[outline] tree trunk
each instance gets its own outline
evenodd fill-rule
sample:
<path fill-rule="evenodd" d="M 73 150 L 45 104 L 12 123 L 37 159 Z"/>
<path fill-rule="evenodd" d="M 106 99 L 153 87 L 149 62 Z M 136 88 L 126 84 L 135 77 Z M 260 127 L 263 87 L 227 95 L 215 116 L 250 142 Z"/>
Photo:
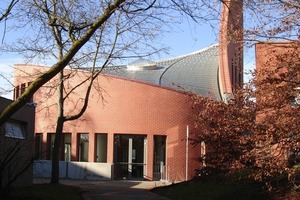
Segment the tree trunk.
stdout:
<path fill-rule="evenodd" d="M 56 133 L 53 150 L 52 163 L 52 167 L 51 182 L 52 184 L 56 184 L 59 183 L 59 159 L 61 143 L 62 138 L 63 126 L 65 121 L 64 114 L 64 108 L 63 89 L 63 71 L 61 71 L 59 75 L 59 79 L 60 81 L 58 87 L 58 115 L 56 129 Z"/>
<path fill-rule="evenodd" d="M 54 144 L 52 158 L 52 167 L 51 182 L 52 184 L 56 184 L 59 183 L 59 159 L 61 143 L 62 137 L 62 133 L 64 121 L 63 117 L 59 116 L 57 120 L 56 134 Z"/>

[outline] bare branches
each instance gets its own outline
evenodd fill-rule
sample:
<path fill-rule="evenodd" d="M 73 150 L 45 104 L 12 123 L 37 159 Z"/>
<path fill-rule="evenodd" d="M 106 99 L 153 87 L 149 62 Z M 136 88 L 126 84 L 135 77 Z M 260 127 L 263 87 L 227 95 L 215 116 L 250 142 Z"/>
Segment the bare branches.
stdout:
<path fill-rule="evenodd" d="M 113 13 L 119 8 L 123 1 L 121 0 L 115 0 L 112 4 L 108 5 L 103 12 L 92 24 L 85 32 L 67 51 L 63 58 L 53 65 L 51 69 L 50 69 L 44 74 L 36 79 L 27 89 L 20 97 L 20 98 L 15 101 L 3 111 L 0 115 L 0 125 L 2 125 L 13 113 L 24 105 L 38 89 L 57 74 L 69 63 L 76 54 L 83 46 L 92 37 L 95 32 L 104 22 L 108 20 Z"/>
<path fill-rule="evenodd" d="M 11 0 L 8 6 L 2 11 L 1 10 L 0 17 L 0 22 L 6 19 L 7 19 L 7 18 L 16 4 L 20 1 L 18 0 Z"/>
<path fill-rule="evenodd" d="M 262 1 L 246 1 L 244 6 L 245 20 L 247 23 L 244 24 L 245 29 L 244 31 L 245 39 L 248 43 L 252 43 L 256 41 L 269 40 L 291 40 L 295 41 L 299 39 L 299 20 L 300 16 L 299 1 L 295 0 L 289 0 L 287 1 L 274 1 L 270 2 Z"/>
<path fill-rule="evenodd" d="M 191 11 L 188 6 L 181 2 L 181 4 L 180 4 L 175 0 L 171 0 L 171 2 L 173 2 L 179 9 L 180 10 L 186 14 L 186 15 L 190 17 L 196 22 L 197 22 L 197 20 Z"/>
<path fill-rule="evenodd" d="M 65 121 L 69 121 L 74 120 L 79 118 L 83 115 L 87 108 L 88 107 L 89 97 L 93 84 L 93 82 L 102 71 L 109 59 L 109 56 L 106 61 L 102 67 L 96 71 L 95 71 L 97 60 L 98 55 L 100 47 L 101 41 L 101 33 L 100 36 L 96 44 L 96 51 L 94 57 L 91 73 L 90 77 L 86 80 L 90 80 L 89 84 L 87 88 L 84 100 L 84 103 L 82 107 L 78 113 L 72 116 L 69 116 L 65 118 Z M 112 51 L 113 53 L 113 49 L 112 47 Z M 73 90 L 75 87 L 72 89 Z M 117 39 L 117 36 L 116 37 Z"/>
<path fill-rule="evenodd" d="M 128 13 L 131 12 L 129 13 L 143 12 L 148 10 L 154 7 L 154 5 L 157 1 L 158 0 L 154 0 L 150 2 L 145 1 L 145 6 L 134 9 L 130 9 L 130 7 L 136 7 L 135 3 L 134 2 L 130 2 L 123 5 L 121 8 L 124 12 Z"/>
<path fill-rule="evenodd" d="M 3 43 L 6 33 L 6 21 L 8 17 L 11 13 L 12 10 L 16 5 L 19 1 L 20 0 L 11 0 L 10 2 L 4 10 L 0 10 L 0 22 L 4 21 L 5 20 L 4 28 L 3 32 L 3 36 L 1 42 Z"/>

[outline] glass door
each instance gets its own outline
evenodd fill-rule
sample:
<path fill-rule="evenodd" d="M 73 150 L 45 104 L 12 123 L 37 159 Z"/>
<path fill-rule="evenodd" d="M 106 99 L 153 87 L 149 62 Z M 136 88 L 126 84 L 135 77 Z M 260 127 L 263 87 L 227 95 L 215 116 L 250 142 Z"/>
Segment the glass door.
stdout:
<path fill-rule="evenodd" d="M 142 179 L 144 176 L 144 170 L 146 165 L 145 160 L 145 155 L 146 151 L 144 150 L 146 135 L 129 135 L 117 134 L 114 138 L 114 152 L 115 178 L 120 179 Z"/>

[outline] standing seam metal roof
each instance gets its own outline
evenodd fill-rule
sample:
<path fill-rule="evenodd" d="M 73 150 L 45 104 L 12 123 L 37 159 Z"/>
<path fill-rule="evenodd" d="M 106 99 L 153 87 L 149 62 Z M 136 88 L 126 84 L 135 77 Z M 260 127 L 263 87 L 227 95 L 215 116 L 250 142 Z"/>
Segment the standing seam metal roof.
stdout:
<path fill-rule="evenodd" d="M 171 88 L 182 91 L 187 91 L 195 93 L 199 95 L 212 98 L 217 100 L 221 100 L 219 84 L 218 68 L 219 64 L 218 45 L 214 45 L 205 49 L 189 54 L 155 62 L 157 65 L 157 69 L 133 70 L 129 70 L 125 67 L 111 67 L 105 68 L 104 73 L 107 74 L 114 75 L 129 79 L 158 85 Z"/>

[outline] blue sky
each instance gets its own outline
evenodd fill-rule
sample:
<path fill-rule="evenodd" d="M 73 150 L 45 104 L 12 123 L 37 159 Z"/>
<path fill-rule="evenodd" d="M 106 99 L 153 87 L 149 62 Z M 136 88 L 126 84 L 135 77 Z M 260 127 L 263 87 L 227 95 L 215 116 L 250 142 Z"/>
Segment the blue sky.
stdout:
<path fill-rule="evenodd" d="M 190 53 L 196 51 L 200 50 L 207 47 L 217 43 L 217 36 L 216 34 L 218 27 L 214 27 L 214 31 L 210 26 L 202 24 L 197 24 L 191 20 L 184 19 L 182 23 L 177 25 L 173 27 L 172 31 L 163 33 L 163 37 L 159 42 L 165 46 L 170 48 L 169 54 L 162 55 L 157 59 L 162 59 Z M 4 90 L 12 90 L 13 87 L 9 81 L 12 82 L 13 70 L 13 64 L 20 64 L 26 62 L 21 56 L 17 54 L 7 53 L 0 52 L 0 95 L 8 98 L 12 98 L 12 93 L 4 94 Z M 246 68 L 251 68 L 253 65 L 253 56 L 245 60 Z M 4 24 L 0 24 L 0 37 L 2 38 L 3 34 L 1 30 L 3 30 Z M 7 35 L 5 39 L 10 39 L 15 37 L 15 35 Z"/>
<path fill-rule="evenodd" d="M 216 43 L 216 37 L 210 27 L 203 25 L 196 24 L 191 20 L 184 20 L 182 24 L 177 24 L 172 31 L 163 33 L 163 37 L 159 42 L 165 46 L 170 48 L 169 54 L 161 55 L 161 58 L 165 58 L 172 57 L 193 52 L 207 47 Z M 3 88 L 8 90 L 12 88 L 12 86 L 6 79 L 10 80 L 12 83 L 13 65 L 23 63 L 26 61 L 20 55 L 11 53 L 6 53 L 0 52 L 0 95 L 3 95 Z M 6 39 L 10 39 L 16 37 L 13 35 L 6 35 Z M 2 22 L 0 25 L 0 30 L 4 29 L 4 25 Z M 3 38 L 3 32 L 1 30 L 0 37 Z M 10 98 L 13 96 L 10 94 L 5 96 Z M 19 32 L 15 34 L 20 34 Z"/>

